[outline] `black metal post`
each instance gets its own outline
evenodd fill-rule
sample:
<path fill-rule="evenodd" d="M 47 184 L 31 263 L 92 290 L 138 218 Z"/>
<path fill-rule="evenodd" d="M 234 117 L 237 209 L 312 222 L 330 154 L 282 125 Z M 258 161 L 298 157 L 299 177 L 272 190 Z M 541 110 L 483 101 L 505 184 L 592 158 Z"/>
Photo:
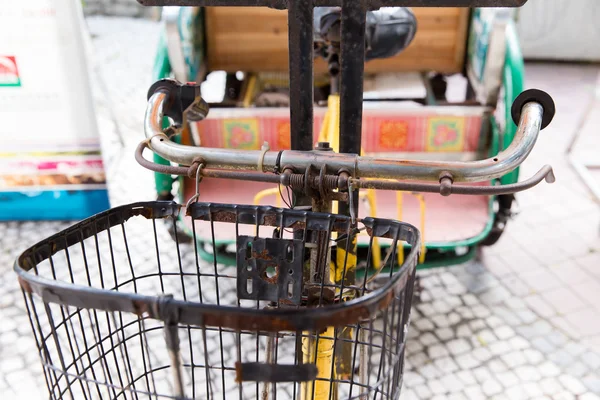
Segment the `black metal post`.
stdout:
<path fill-rule="evenodd" d="M 288 6 L 289 42 L 289 62 L 290 96 L 291 149 L 296 150 L 308 151 L 313 149 L 313 103 L 314 99 L 313 92 L 313 5 L 311 0 L 290 0 Z"/>
<path fill-rule="evenodd" d="M 360 154 L 361 147 L 362 127 L 363 88 L 365 43 L 366 7 L 362 1 L 352 0 L 343 0 L 342 5 L 341 44 L 340 130 L 340 153 L 347 153 Z M 340 203 L 339 212 L 349 216 L 349 204 Z M 355 192 L 353 202 L 356 215 L 358 210 L 358 192 Z"/>

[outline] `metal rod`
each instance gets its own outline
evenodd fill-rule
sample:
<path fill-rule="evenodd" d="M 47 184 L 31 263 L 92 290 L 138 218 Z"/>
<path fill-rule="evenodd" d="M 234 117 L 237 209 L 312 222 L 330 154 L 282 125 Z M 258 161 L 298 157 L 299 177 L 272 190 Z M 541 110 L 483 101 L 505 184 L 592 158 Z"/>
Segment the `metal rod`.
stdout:
<path fill-rule="evenodd" d="M 493 186 L 483 186 L 451 185 L 450 192 L 445 195 L 455 194 L 464 195 L 492 195 L 511 194 L 526 190 L 535 186 L 545 179 L 548 183 L 552 183 L 556 180 L 551 166 L 546 165 L 531 178 L 514 184 Z M 405 182 L 385 180 L 364 180 L 352 179 L 352 186 L 358 188 L 401 191 L 409 191 L 431 193 L 440 193 L 442 185 L 413 182 Z"/>

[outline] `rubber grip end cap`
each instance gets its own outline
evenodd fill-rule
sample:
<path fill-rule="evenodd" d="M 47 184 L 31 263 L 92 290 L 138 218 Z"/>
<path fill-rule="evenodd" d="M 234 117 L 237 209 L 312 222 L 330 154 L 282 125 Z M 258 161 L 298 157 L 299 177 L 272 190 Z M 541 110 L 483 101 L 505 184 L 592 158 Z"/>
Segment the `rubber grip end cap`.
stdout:
<path fill-rule="evenodd" d="M 546 92 L 538 89 L 530 89 L 521 93 L 514 101 L 511 110 L 511 115 L 514 122 L 518 127 L 522 110 L 525 105 L 530 102 L 536 102 L 543 106 L 543 113 L 541 129 L 545 129 L 552 121 L 555 115 L 556 109 L 554 101 L 550 95 Z"/>

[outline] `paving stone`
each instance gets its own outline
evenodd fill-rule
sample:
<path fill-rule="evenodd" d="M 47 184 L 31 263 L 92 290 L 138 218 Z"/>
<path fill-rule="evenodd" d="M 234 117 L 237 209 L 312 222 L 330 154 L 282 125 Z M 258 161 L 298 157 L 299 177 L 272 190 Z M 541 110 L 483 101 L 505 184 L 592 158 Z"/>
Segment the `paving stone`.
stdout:
<path fill-rule="evenodd" d="M 500 393 L 503 389 L 502 385 L 496 380 L 494 379 L 486 379 L 486 380 L 482 382 L 482 389 L 485 395 L 489 397 Z"/>
<path fill-rule="evenodd" d="M 522 322 L 515 310 L 520 310 L 518 309 L 512 309 L 507 307 L 497 306 L 494 310 L 495 314 L 503 320 L 507 324 L 512 326 L 516 326 L 521 324 Z"/>
<path fill-rule="evenodd" d="M 561 391 L 563 388 L 560 384 L 557 379 L 551 378 L 545 378 L 538 382 L 543 393 L 547 395 L 552 395 Z"/>
<path fill-rule="evenodd" d="M 530 324 L 534 322 L 538 319 L 538 316 L 532 311 L 528 309 L 525 309 L 521 310 L 517 310 L 516 313 L 517 317 L 524 323 L 526 324 Z"/>
<path fill-rule="evenodd" d="M 456 336 L 459 337 L 472 337 L 473 333 L 472 332 L 468 325 L 469 324 L 465 324 L 458 326 L 456 329 Z"/>
<path fill-rule="evenodd" d="M 483 320 L 479 319 L 475 319 L 469 323 L 469 327 L 470 327 L 472 331 L 476 332 L 486 328 L 485 322 Z"/>
<path fill-rule="evenodd" d="M 574 360 L 574 357 L 563 349 L 561 349 L 557 351 L 548 355 L 547 357 L 548 359 L 556 364 L 561 367 L 566 367 L 572 364 Z"/>
<path fill-rule="evenodd" d="M 492 356 L 491 352 L 488 348 L 484 347 L 479 347 L 474 349 L 473 348 L 472 354 L 477 360 L 481 362 L 485 362 L 489 360 Z"/>
<path fill-rule="evenodd" d="M 438 343 L 438 339 L 431 333 L 429 332 L 423 333 L 425 334 L 420 335 L 419 340 L 422 345 L 427 346 L 434 345 L 432 344 Z"/>
<path fill-rule="evenodd" d="M 467 288 L 461 283 L 456 283 L 458 284 L 454 284 L 447 287 L 447 292 L 454 295 L 462 295 L 467 293 Z"/>
<path fill-rule="evenodd" d="M 437 394 L 439 395 L 433 395 L 435 396 L 431 397 L 431 400 L 445 400 L 447 397 L 447 395 Z"/>
<path fill-rule="evenodd" d="M 421 366 L 419 370 L 421 374 L 426 380 L 430 380 L 439 377 L 441 374 L 441 372 L 435 365 L 431 364 L 426 364 L 422 366 Z"/>
<path fill-rule="evenodd" d="M 587 351 L 586 347 L 579 343 L 571 342 L 565 344 L 564 349 L 574 356 L 578 356 L 583 354 L 583 353 Z"/>
<path fill-rule="evenodd" d="M 468 386 L 464 391 L 465 394 L 468 399 L 473 400 L 483 400 L 487 398 L 487 397 L 479 386 Z"/>
<path fill-rule="evenodd" d="M 403 389 L 401 393 L 401 399 L 404 400 L 420 400 L 416 393 L 411 389 Z"/>
<path fill-rule="evenodd" d="M 558 400 L 575 400 L 576 398 L 573 394 L 568 392 L 569 391 L 563 391 L 556 393 L 553 395 L 553 399 Z"/>
<path fill-rule="evenodd" d="M 452 312 L 448 314 L 448 320 L 449 326 L 455 326 L 462 320 L 461 316 L 457 313 L 456 312 Z"/>
<path fill-rule="evenodd" d="M 542 337 L 539 337 L 534 339 L 531 342 L 532 346 L 539 350 L 540 351 L 545 354 L 549 353 L 555 350 L 556 348 L 557 347 L 546 338 Z"/>
<path fill-rule="evenodd" d="M 504 325 L 505 326 L 500 326 L 495 328 L 493 331 L 496 336 L 501 340 L 505 340 L 510 338 L 514 336 L 515 334 L 514 330 L 510 326 Z"/>
<path fill-rule="evenodd" d="M 476 336 L 477 340 L 484 346 L 488 346 L 496 342 L 497 342 L 497 338 L 494 334 L 490 329 L 486 329 L 477 333 Z"/>
<path fill-rule="evenodd" d="M 583 377 L 589 372 L 589 368 L 582 362 L 581 361 L 577 361 L 568 366 L 568 373 L 573 376 L 578 378 L 582 378 Z"/>
<path fill-rule="evenodd" d="M 471 350 L 471 347 L 469 343 L 464 339 L 456 339 L 450 341 L 446 343 L 448 350 L 452 355 L 456 355 L 464 353 Z"/>
<path fill-rule="evenodd" d="M 507 288 L 515 297 L 522 298 L 529 295 L 533 293 L 533 289 L 529 285 L 524 282 L 518 277 L 508 277 L 503 279 Z"/>
<path fill-rule="evenodd" d="M 580 381 L 573 377 L 568 375 L 562 375 L 557 378 L 569 393 L 571 393 L 576 395 L 580 395 L 586 392 L 586 388 Z"/>
<path fill-rule="evenodd" d="M 504 393 L 510 399 L 523 399 L 527 398 L 527 394 L 525 390 L 524 389 L 523 385 L 517 385 L 507 389 Z"/>
<path fill-rule="evenodd" d="M 454 330 L 450 328 L 440 328 L 435 331 L 436 336 L 442 341 L 446 341 L 454 338 Z"/>
<path fill-rule="evenodd" d="M 513 298 L 506 299 L 504 302 L 505 305 L 514 310 L 515 309 L 523 309 L 527 307 L 527 305 L 522 298 L 516 297 L 511 297 Z"/>
<path fill-rule="evenodd" d="M 486 318 L 486 322 L 487 326 L 491 328 L 495 328 L 494 330 L 495 332 L 495 329 L 504 325 L 502 319 L 494 315 L 489 316 L 491 317 Z"/>
<path fill-rule="evenodd" d="M 455 359 L 456 363 L 464 370 L 473 368 L 474 367 L 479 365 L 479 362 L 470 354 L 468 353 L 457 356 Z"/>
<path fill-rule="evenodd" d="M 430 361 L 429 357 L 423 352 L 418 353 L 410 356 L 410 362 L 415 368 L 419 368 L 421 367 Z"/>
<path fill-rule="evenodd" d="M 441 357 L 443 358 L 439 358 L 434 361 L 434 365 L 442 372 L 446 374 L 449 373 L 456 371 L 460 368 L 458 366 L 452 357 Z"/>
<path fill-rule="evenodd" d="M 523 383 L 523 389 L 528 396 L 531 397 L 538 397 L 543 395 L 542 390 L 538 384 L 534 382 L 527 382 Z"/>
<path fill-rule="evenodd" d="M 597 309 L 591 307 L 583 310 L 565 315 L 565 319 L 573 326 L 573 329 L 580 333 L 581 337 L 596 335 L 600 334 L 600 318 L 597 318 L 598 313 Z M 596 301 L 599 291 L 595 293 Z"/>
<path fill-rule="evenodd" d="M 418 399 L 423 399 L 430 398 L 432 394 L 431 391 L 427 385 L 423 384 L 414 387 L 414 390 L 416 394 Z"/>
<path fill-rule="evenodd" d="M 411 370 L 408 370 L 404 372 L 403 376 L 403 380 L 412 387 L 416 385 L 418 385 L 424 383 L 425 381 L 424 377 L 419 373 L 415 372 Z"/>
<path fill-rule="evenodd" d="M 495 377 L 501 384 L 504 388 L 509 388 L 519 383 L 519 379 L 515 373 L 511 371 L 506 371 L 504 372 L 500 372 L 495 375 Z"/>
<path fill-rule="evenodd" d="M 560 314 L 564 314 L 585 308 L 586 304 L 575 292 L 568 287 L 560 287 L 551 291 L 545 292 L 542 296 L 549 305 Z"/>
<path fill-rule="evenodd" d="M 437 344 L 429 347 L 427 352 L 428 356 L 432 359 L 434 359 L 447 356 L 449 355 L 449 351 L 448 350 L 444 345 Z"/>
<path fill-rule="evenodd" d="M 578 397 L 578 400 L 600 400 L 600 396 L 593 393 L 586 393 Z"/>
<path fill-rule="evenodd" d="M 454 394 L 459 392 L 463 390 L 463 386 L 461 382 L 457 376 L 453 374 L 445 374 L 440 380 L 443 386 L 446 390 L 446 392 L 448 392 Z"/>
<path fill-rule="evenodd" d="M 506 354 L 512 350 L 508 343 L 505 341 L 499 341 L 489 345 L 489 348 L 493 355 L 497 356 L 500 355 Z"/>
<path fill-rule="evenodd" d="M 437 300 L 432 303 L 433 310 L 434 309 L 436 314 L 446 314 L 452 310 L 452 306 L 444 301 L 445 300 Z"/>
<path fill-rule="evenodd" d="M 527 382 L 528 381 L 535 381 L 535 382 L 541 379 L 541 375 L 537 368 L 530 366 L 525 365 L 523 366 L 517 367 L 514 371 L 519 378 L 523 381 Z"/>
<path fill-rule="evenodd" d="M 432 317 L 431 318 L 432 322 L 439 328 L 441 328 L 450 327 L 451 325 L 447 315 L 436 315 Z"/>
<path fill-rule="evenodd" d="M 504 363 L 499 359 L 493 359 L 488 362 L 487 366 L 494 374 L 507 371 L 507 367 L 505 363 Z"/>
<path fill-rule="evenodd" d="M 469 370 L 464 369 L 456 372 L 455 374 L 457 377 L 463 384 L 465 386 L 473 385 L 477 383 L 477 382 L 473 373 Z"/>
<path fill-rule="evenodd" d="M 544 357 L 542 353 L 536 350 L 532 349 L 525 349 L 523 352 L 528 362 L 529 363 L 533 365 L 537 365 L 543 361 Z"/>
<path fill-rule="evenodd" d="M 489 316 L 490 316 L 491 312 L 489 308 L 483 305 L 477 305 L 472 307 L 473 314 L 474 314 L 476 318 L 483 319 L 484 319 Z"/>
<path fill-rule="evenodd" d="M 470 306 L 476 305 L 479 304 L 479 300 L 478 299 L 475 295 L 471 294 L 466 294 L 462 296 L 462 300 L 465 305 Z"/>
<path fill-rule="evenodd" d="M 514 351 L 513 352 L 506 354 L 500 356 L 500 357 L 505 363 L 509 368 L 513 369 L 526 363 L 527 361 L 522 351 Z"/>
<path fill-rule="evenodd" d="M 448 395 L 446 398 L 446 400 L 469 400 L 464 394 L 460 393 L 455 393 Z"/>
<path fill-rule="evenodd" d="M 471 309 L 467 306 L 461 306 L 456 309 L 456 312 L 464 319 L 469 320 L 475 318 L 475 317 Z"/>
<path fill-rule="evenodd" d="M 549 361 L 546 361 L 539 366 L 539 370 L 542 376 L 545 377 L 555 377 L 559 375 L 560 373 L 560 369 L 553 363 Z"/>
<path fill-rule="evenodd" d="M 435 327 L 432 321 L 428 319 L 421 319 L 411 323 L 411 325 L 413 325 L 422 332 L 426 331 L 430 331 L 434 329 Z"/>
<path fill-rule="evenodd" d="M 589 367 L 593 370 L 600 370 L 600 355 L 597 353 L 588 351 L 581 355 L 581 360 Z"/>
<path fill-rule="evenodd" d="M 15 371 L 23 369 L 25 365 L 22 357 L 13 356 L 15 357 L 3 357 L 2 361 L 0 364 L 0 372 L 6 374 L 12 371 Z"/>
<path fill-rule="evenodd" d="M 567 342 L 568 341 L 568 337 L 564 334 L 556 330 L 555 330 L 544 337 L 550 341 L 550 342 L 557 346 L 559 346 Z"/>
<path fill-rule="evenodd" d="M 548 318 L 555 315 L 556 311 L 555 310 L 546 299 L 539 294 L 535 294 L 526 297 L 525 302 L 529 308 L 540 316 L 544 318 Z"/>
<path fill-rule="evenodd" d="M 436 311 L 430 303 L 422 303 L 417 305 L 416 309 L 424 315 L 427 316 L 435 315 Z"/>
<path fill-rule="evenodd" d="M 428 385 L 430 390 L 434 395 L 438 395 L 446 393 L 447 389 L 444 386 L 441 381 L 437 379 L 433 379 L 428 382 Z"/>
<path fill-rule="evenodd" d="M 521 337 L 515 336 L 509 340 L 510 346 L 514 349 L 518 349 L 520 350 L 525 349 L 530 347 L 530 343 Z"/>

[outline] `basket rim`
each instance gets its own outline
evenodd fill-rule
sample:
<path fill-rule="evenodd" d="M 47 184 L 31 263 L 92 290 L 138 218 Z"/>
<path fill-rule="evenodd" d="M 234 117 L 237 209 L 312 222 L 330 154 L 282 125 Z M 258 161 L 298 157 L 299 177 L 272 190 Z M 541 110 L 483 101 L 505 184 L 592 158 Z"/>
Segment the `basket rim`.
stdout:
<path fill-rule="evenodd" d="M 85 309 L 94 309 L 112 312 L 126 312 L 159 320 L 199 326 L 213 326 L 237 330 L 288 331 L 318 330 L 333 326 L 343 326 L 355 324 L 372 316 L 376 311 L 384 309 L 392 300 L 395 295 L 405 287 L 410 275 L 415 273 L 421 238 L 420 232 L 412 225 L 394 220 L 367 218 L 358 220 L 368 228 L 383 224 L 395 227 L 396 236 L 403 232 L 406 239 L 410 239 L 411 249 L 403 264 L 383 286 L 364 295 L 345 302 L 312 308 L 291 308 L 260 309 L 226 306 L 174 299 L 164 295 L 149 295 L 122 292 L 50 279 L 30 272 L 37 264 L 66 247 L 85 239 L 78 239 L 69 245 L 69 240 L 75 240 L 73 234 L 86 229 L 89 237 L 136 216 L 142 216 L 148 219 L 159 219 L 178 216 L 183 206 L 171 201 L 150 201 L 133 203 L 112 208 L 81 221 L 29 247 L 15 260 L 14 267 L 22 290 L 30 296 L 36 294 L 45 302 Z M 195 203 L 196 207 L 227 209 L 231 210 L 252 209 L 265 215 L 271 213 L 318 216 L 331 218 L 332 214 L 276 208 L 269 206 L 243 206 L 208 203 Z M 336 219 L 347 219 L 351 217 L 335 215 Z"/>

